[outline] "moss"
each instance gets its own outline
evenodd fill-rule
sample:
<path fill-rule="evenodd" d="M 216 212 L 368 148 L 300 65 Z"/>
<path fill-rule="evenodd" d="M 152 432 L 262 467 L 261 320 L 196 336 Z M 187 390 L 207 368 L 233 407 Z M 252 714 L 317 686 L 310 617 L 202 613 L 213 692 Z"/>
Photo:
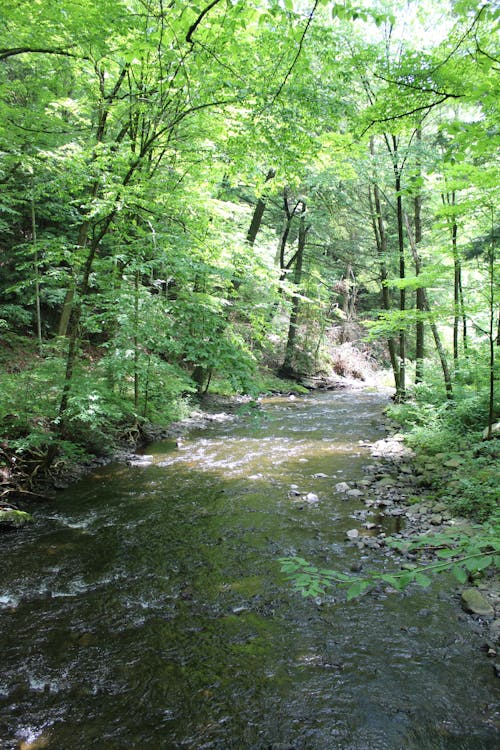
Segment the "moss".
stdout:
<path fill-rule="evenodd" d="M 32 516 L 28 513 L 23 511 L 12 509 L 0 510 L 0 529 L 17 528 L 23 527 L 24 525 L 33 521 Z"/>

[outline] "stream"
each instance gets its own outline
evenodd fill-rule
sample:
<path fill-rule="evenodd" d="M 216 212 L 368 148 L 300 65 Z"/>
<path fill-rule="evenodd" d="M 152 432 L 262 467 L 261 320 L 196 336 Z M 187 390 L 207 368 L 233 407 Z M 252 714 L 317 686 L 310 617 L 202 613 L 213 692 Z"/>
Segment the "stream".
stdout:
<path fill-rule="evenodd" d="M 189 431 L 178 448 L 172 438 L 146 448 L 153 460 L 149 466 L 107 465 L 57 495 L 56 502 L 35 505 L 35 525 L 1 536 L 0 651 L 0 747 L 4 750 L 43 748 L 54 750 L 177 750 L 493 750 L 499 743 L 496 684 L 490 662 L 480 650 L 484 637 L 473 619 L 462 616 L 454 583 L 438 577 L 430 587 L 393 595 L 382 590 L 348 603 L 338 590 L 321 600 L 302 599 L 281 574 L 278 558 L 292 554 L 347 572 L 353 563 L 390 568 L 398 564 L 382 550 L 360 552 L 346 537 L 346 530 L 360 525 L 353 515 L 364 503 L 337 495 L 334 484 L 364 478 L 363 468 L 372 460 L 364 441 L 382 438 L 380 423 L 386 395 L 358 390 L 266 399 L 258 412 Z M 306 502 L 290 493 L 295 484 L 301 494 L 315 493 L 320 502 Z"/>

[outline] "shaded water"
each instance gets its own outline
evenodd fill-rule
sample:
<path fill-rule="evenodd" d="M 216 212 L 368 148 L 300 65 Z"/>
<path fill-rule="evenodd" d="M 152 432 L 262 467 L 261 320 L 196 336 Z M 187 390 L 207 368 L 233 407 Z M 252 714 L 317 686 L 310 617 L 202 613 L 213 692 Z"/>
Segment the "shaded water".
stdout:
<path fill-rule="evenodd" d="M 2 588 L 0 594 L 1 662 L 0 685 L 0 747 L 9 750 L 31 742 L 56 750 L 161 748 L 263 750 L 274 745 L 305 750 L 493 750 L 499 738 L 494 723 L 494 680 L 491 666 L 479 649 L 482 640 L 470 621 L 462 621 L 456 602 L 438 580 L 430 590 L 391 596 L 378 593 L 353 602 L 301 600 L 279 573 L 278 556 L 296 554 L 346 570 L 361 554 L 345 541 L 345 530 L 357 525 L 352 515 L 360 503 L 343 501 L 335 492 L 335 483 L 360 478 L 370 456 L 359 441 L 379 437 L 376 425 L 385 402 L 381 395 L 355 392 L 269 400 L 259 416 L 216 425 L 205 431 L 191 431 L 180 450 L 170 441 L 153 445 L 154 465 L 147 467 L 108 466 L 58 496 L 57 503 L 37 508 L 34 527 L 1 538 Z M 319 495 L 320 503 L 310 504 L 289 496 L 290 486 Z M 368 558 L 369 565 L 391 565 L 381 552 Z"/>

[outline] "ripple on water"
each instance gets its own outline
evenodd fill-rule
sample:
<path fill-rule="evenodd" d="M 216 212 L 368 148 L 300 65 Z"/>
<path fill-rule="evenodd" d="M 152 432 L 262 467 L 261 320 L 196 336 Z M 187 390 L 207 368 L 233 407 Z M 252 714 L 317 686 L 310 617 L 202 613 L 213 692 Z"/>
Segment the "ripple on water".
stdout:
<path fill-rule="evenodd" d="M 47 735 L 54 750 L 176 748 L 227 750 L 259 750 L 286 745 L 305 750 L 494 750 L 499 738 L 491 724 L 493 676 L 477 651 L 481 639 L 458 619 L 454 600 L 436 596 L 444 583 L 404 596 L 389 596 L 384 590 L 347 605 L 341 592 L 305 602 L 280 575 L 278 558 L 287 554 L 305 557 L 321 566 L 345 570 L 360 562 L 358 549 L 345 541 L 345 530 L 352 526 L 356 500 L 345 502 L 335 493 L 335 482 L 360 479 L 369 454 L 359 442 L 379 435 L 375 424 L 385 402 L 373 394 L 323 394 L 264 405 L 260 419 L 213 425 L 207 432 L 192 430 L 177 450 L 171 440 L 149 448 L 150 466 L 109 466 L 58 496 L 56 509 L 26 534 L 6 539 L 0 612 L 3 643 L 0 689 L 0 741 L 10 750 Z M 391 566 L 382 552 L 363 553 L 364 568 Z M 305 496 L 311 492 L 320 502 L 294 502 L 288 494 L 294 486 Z"/>

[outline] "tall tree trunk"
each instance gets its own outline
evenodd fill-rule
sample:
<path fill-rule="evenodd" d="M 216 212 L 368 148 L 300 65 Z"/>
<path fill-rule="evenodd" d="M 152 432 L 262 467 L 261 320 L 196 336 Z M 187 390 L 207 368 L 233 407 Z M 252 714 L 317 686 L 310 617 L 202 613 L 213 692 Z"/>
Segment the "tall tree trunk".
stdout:
<path fill-rule="evenodd" d="M 42 348 L 43 344 L 42 339 L 41 311 L 40 294 L 40 290 L 39 261 L 37 239 L 35 206 L 34 187 L 34 181 L 32 178 L 31 213 L 32 237 L 32 242 L 34 253 L 35 288 L 35 303 L 36 325 L 38 347 L 40 356 L 42 353 Z"/>
<path fill-rule="evenodd" d="M 425 295 L 422 288 L 418 286 L 416 292 L 416 309 L 417 313 L 416 328 L 416 345 L 415 358 L 416 362 L 415 371 L 415 383 L 417 384 L 423 381 L 425 350 L 425 327 L 424 323 L 425 305 Z M 414 216 L 415 244 L 418 248 L 422 238 L 422 222 L 421 218 L 422 208 L 422 196 L 419 191 L 414 198 Z M 422 130 L 418 129 L 416 134 L 419 145 L 421 141 Z M 417 176 L 420 176 L 421 169 L 419 160 L 417 163 Z M 416 266 L 415 270 L 418 277 L 420 269 Z"/>
<path fill-rule="evenodd" d="M 139 314 L 139 270 L 137 269 L 135 273 L 134 282 L 134 334 L 133 338 L 134 350 L 134 410 L 137 415 L 139 408 L 139 340 L 138 336 Z"/>
<path fill-rule="evenodd" d="M 387 311 L 391 310 L 391 297 L 389 288 L 387 283 L 388 275 L 386 263 L 387 251 L 387 235 L 383 218 L 379 187 L 375 179 L 373 182 L 373 197 L 370 189 L 369 192 L 369 200 L 371 216 L 379 261 L 379 267 L 381 290 L 381 299 L 383 309 Z M 389 354 L 396 390 L 398 393 L 400 386 L 399 365 L 397 357 L 396 343 L 393 337 L 389 336 L 387 342 Z M 370 139 L 370 152 L 373 158 L 375 151 L 374 140 L 372 136 Z"/>
<path fill-rule="evenodd" d="M 395 179 L 395 188 L 397 211 L 397 225 L 398 241 L 399 263 L 399 280 L 405 280 L 405 257 L 403 208 L 401 190 L 401 171 L 398 159 L 398 141 L 396 136 L 392 134 L 392 141 L 393 167 Z M 401 325 L 399 332 L 399 388 L 396 394 L 396 399 L 400 401 L 405 399 L 406 391 L 406 329 Z M 401 320 L 406 309 L 406 290 L 403 285 L 400 290 L 399 301 L 399 307 Z"/>
<path fill-rule="evenodd" d="M 453 400 L 453 392 L 451 374 L 449 369 L 446 355 L 437 326 L 431 311 L 427 295 L 426 290 L 422 288 L 422 296 L 424 309 L 428 316 L 431 329 L 440 361 L 445 385 L 446 395 L 449 400 Z M 414 237 L 413 237 L 408 219 L 405 213 L 403 216 L 417 274 L 421 273 L 421 263 Z"/>
<path fill-rule="evenodd" d="M 462 341 L 464 354 L 467 353 L 468 346 L 467 323 L 464 301 L 462 277 L 462 271 L 460 255 L 458 248 L 458 227 L 454 211 L 452 211 L 449 221 L 454 269 L 454 310 L 453 333 L 453 358 L 456 363 L 460 353 L 460 348 L 459 344 L 460 336 L 460 327 L 462 330 Z M 441 198 L 443 203 L 453 209 L 456 207 L 456 193 L 454 190 L 450 193 L 442 194 Z"/>
<path fill-rule="evenodd" d="M 279 371 L 280 376 L 285 377 L 293 377 L 295 373 L 293 366 L 293 361 L 300 303 L 298 294 L 296 293 L 292 299 L 292 307 L 290 315 L 288 333 L 284 361 Z M 294 278 L 294 283 L 297 292 L 302 278 L 303 260 L 307 234 L 309 228 L 305 226 L 305 206 L 303 203 L 303 210 L 300 219 L 298 237 L 298 247 L 295 255 Z"/>
<path fill-rule="evenodd" d="M 59 322 L 58 335 L 63 337 L 67 336 L 76 292 L 76 284 L 73 280 L 71 285 L 66 292 L 65 298 Z M 90 226 L 89 221 L 83 221 L 80 226 L 78 234 L 77 244 L 78 248 L 84 250 L 87 245 Z M 95 182 L 91 194 L 91 198 L 95 198 L 98 190 L 98 186 Z"/>
<path fill-rule="evenodd" d="M 494 422 L 495 414 L 495 321 L 496 314 L 495 303 L 495 246 L 494 215 L 493 208 L 491 208 L 491 244 L 488 255 L 489 285 L 488 284 L 489 308 L 489 398 L 487 439 L 491 439 L 493 435 L 492 427 Z"/>

